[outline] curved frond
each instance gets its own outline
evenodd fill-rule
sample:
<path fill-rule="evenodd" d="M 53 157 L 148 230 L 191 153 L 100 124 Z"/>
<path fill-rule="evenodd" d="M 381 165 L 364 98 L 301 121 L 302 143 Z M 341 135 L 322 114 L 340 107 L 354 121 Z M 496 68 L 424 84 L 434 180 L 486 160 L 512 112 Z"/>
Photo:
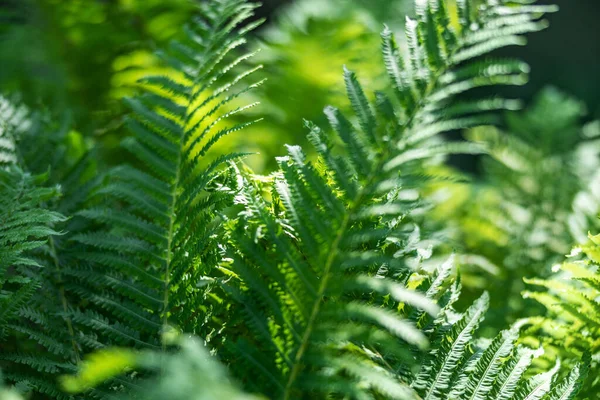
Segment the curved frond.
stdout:
<path fill-rule="evenodd" d="M 514 107 L 514 101 L 484 100 L 453 107 L 457 95 L 482 86 L 525 83 L 527 66 L 515 61 L 483 60 L 479 57 L 503 46 L 523 43 L 522 34 L 542 29 L 546 23 L 538 19 L 553 7 L 487 1 L 467 12 L 474 2 L 460 2 L 460 26 L 450 23 L 453 18 L 443 1 L 423 1 L 417 19 L 407 21 L 408 54 L 403 56 L 389 28 L 382 33 L 382 51 L 394 98 L 378 91 L 373 102 L 363 89 L 354 73 L 344 69 L 344 79 L 353 114 L 348 116 L 332 105 L 324 110 L 334 135 L 307 121 L 308 137 L 319 156 L 318 162 L 309 161 L 299 146 L 287 146 L 288 156 L 278 158 L 279 170 L 265 180 L 240 173 L 241 189 L 235 200 L 242 211 L 230 224 L 230 242 L 225 251 L 220 280 L 224 294 L 214 290 L 216 301 L 234 300 L 238 305 L 227 312 L 228 318 L 220 333 L 229 339 L 220 354 L 249 388 L 282 399 L 344 395 L 356 398 L 369 398 L 376 393 L 394 398 L 409 398 L 417 396 L 389 365 L 399 364 L 409 349 L 426 349 L 429 340 L 414 323 L 414 315 L 403 314 L 404 310 L 424 310 L 434 315 L 436 308 L 421 295 L 405 290 L 413 270 L 410 258 L 400 247 L 410 239 L 406 223 L 420 202 L 405 195 L 423 183 L 417 172 L 427 161 L 453 153 L 482 152 L 483 147 L 467 143 L 443 143 L 436 137 L 443 132 L 496 121 L 492 111 Z M 482 298 L 456 327 L 465 333 L 449 360 L 461 357 L 486 307 Z M 376 362 L 381 367 L 377 375 L 364 379 L 359 372 Z M 448 380 L 454 366 L 450 361 L 439 379 Z M 491 390 L 487 381 L 482 392 Z"/>
<path fill-rule="evenodd" d="M 216 263 L 217 242 L 213 240 L 221 225 L 221 212 L 232 201 L 225 170 L 228 161 L 238 158 L 239 154 L 212 156 L 211 148 L 224 136 L 241 129 L 251 122 L 226 126 L 228 118 L 254 105 L 240 105 L 238 98 L 262 82 L 250 82 L 255 68 L 244 67 L 244 61 L 253 54 L 237 55 L 246 42 L 245 35 L 262 21 L 248 21 L 257 5 L 240 0 L 212 0 L 199 6 L 197 18 L 186 28 L 184 37 L 159 54 L 170 69 L 166 75 L 142 77 L 145 94 L 125 100 L 131 111 L 125 122 L 131 133 L 121 144 L 135 157 L 135 165 L 121 165 L 109 172 L 104 182 L 95 188 L 88 208 L 76 214 L 89 222 L 91 227 L 71 237 L 71 244 L 78 248 L 79 267 L 64 270 L 69 279 L 76 282 L 68 288 L 91 302 L 97 309 L 81 312 L 74 309 L 67 311 L 75 321 L 107 339 L 94 339 L 106 344 L 155 348 L 160 347 L 160 331 L 168 322 L 194 332 L 197 321 L 183 314 L 183 308 L 190 309 L 203 294 L 196 284 Z"/>

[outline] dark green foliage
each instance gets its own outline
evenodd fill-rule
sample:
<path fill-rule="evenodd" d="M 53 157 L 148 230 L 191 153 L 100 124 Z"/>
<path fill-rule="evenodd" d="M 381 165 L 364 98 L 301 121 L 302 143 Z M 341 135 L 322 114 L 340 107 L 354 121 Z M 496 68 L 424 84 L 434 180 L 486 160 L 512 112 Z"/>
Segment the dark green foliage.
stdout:
<path fill-rule="evenodd" d="M 60 193 L 56 187 L 45 187 L 41 185 L 49 178 L 43 175 L 33 176 L 14 166 L 0 170 L 0 248 L 0 339 L 3 343 L 3 350 L 0 359 L 0 363 L 12 362 L 27 365 L 34 370 L 42 372 L 66 373 L 72 371 L 69 365 L 62 364 L 54 356 L 59 354 L 64 357 L 70 350 L 66 347 L 58 336 L 48 335 L 31 327 L 30 321 L 43 325 L 46 318 L 42 309 L 35 306 L 42 295 L 42 286 L 48 284 L 44 262 L 33 255 L 34 250 L 47 253 L 52 251 L 52 237 L 61 234 L 53 227 L 66 219 L 60 214 L 46 209 L 45 204 L 57 197 Z M 20 381 L 23 386 L 35 385 L 36 378 L 34 373 L 21 375 L 20 368 L 11 368 L 5 375 L 13 381 Z M 29 346 L 36 341 L 50 353 L 44 355 L 24 353 Z M 59 396 L 58 391 L 53 383 L 43 382 L 38 387 L 40 391 Z M 59 328 L 55 333 L 66 331 Z M 56 321 L 55 327 L 63 321 Z"/>
<path fill-rule="evenodd" d="M 41 267 L 36 260 L 27 255 L 31 251 L 45 245 L 49 236 L 59 234 L 52 226 L 66 219 L 61 215 L 43 208 L 43 203 L 50 200 L 59 195 L 58 189 L 54 187 L 44 187 L 40 185 L 48 178 L 44 176 L 32 176 L 13 166 L 6 169 L 0 169 L 0 183 L 1 187 L 0 208 L 2 212 L 0 216 L 0 244 L 1 248 L 0 259 L 0 284 L 2 288 L 2 310 L 0 319 L 3 333 L 9 321 L 17 315 L 26 304 L 39 284 L 36 274 Z"/>

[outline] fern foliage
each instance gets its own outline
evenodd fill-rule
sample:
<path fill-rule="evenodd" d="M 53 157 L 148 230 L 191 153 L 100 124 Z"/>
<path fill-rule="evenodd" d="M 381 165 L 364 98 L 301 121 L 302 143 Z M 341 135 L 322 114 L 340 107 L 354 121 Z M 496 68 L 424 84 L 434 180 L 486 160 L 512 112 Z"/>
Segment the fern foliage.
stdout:
<path fill-rule="evenodd" d="M 488 112 L 515 106 L 507 100 L 479 100 L 448 105 L 458 94 L 485 85 L 524 83 L 525 64 L 514 61 L 476 59 L 501 46 L 523 43 L 520 34 L 541 29 L 546 25 L 537 19 L 553 7 L 511 6 L 490 2 L 476 9 L 468 2 L 460 3 L 460 25 L 454 26 L 443 1 L 417 2 L 418 20 L 407 22 L 408 56 L 403 57 L 389 28 L 382 33 L 382 53 L 391 83 L 391 97 L 379 92 L 372 103 L 351 71 L 344 70 L 347 93 L 354 113 L 347 117 L 334 106 L 324 109 L 335 136 L 331 138 L 323 129 L 308 122 L 309 138 L 320 157 L 316 163 L 310 162 L 299 147 L 288 145 L 288 156 L 278 159 L 280 168 L 268 186 L 269 201 L 262 198 L 260 187 L 242 173 L 240 194 L 235 198 L 243 209 L 232 222 L 223 289 L 228 296 L 239 303 L 239 322 L 232 318 L 221 334 L 235 339 L 227 342 L 222 356 L 250 388 L 283 399 L 340 395 L 361 398 L 378 394 L 391 398 L 409 398 L 415 396 L 405 383 L 386 370 L 385 365 L 397 363 L 408 344 L 423 349 L 427 338 L 392 310 L 410 306 L 434 312 L 435 308 L 415 293 L 407 292 L 403 285 L 410 276 L 406 251 L 396 247 L 409 238 L 402 224 L 417 204 L 404 196 L 419 181 L 419 167 L 424 159 L 453 152 L 482 151 L 479 147 L 454 143 L 440 144 L 434 136 L 444 131 L 494 121 Z M 394 345 L 387 345 L 382 360 L 373 360 L 372 353 L 382 354 L 382 343 L 392 343 L 394 338 L 406 344 L 394 352 Z M 369 367 L 374 361 L 382 367 L 379 373 Z"/>
<path fill-rule="evenodd" d="M 585 240 L 588 231 L 595 231 L 600 204 L 597 192 L 599 150 L 595 123 L 584 124 L 585 104 L 551 87 L 543 90 L 525 110 L 506 113 L 504 119 L 507 126 L 503 129 L 487 126 L 470 129 L 466 135 L 468 140 L 486 146 L 489 155 L 483 158 L 483 180 L 473 185 L 458 184 L 454 189 L 442 188 L 450 205 L 440 216 L 451 214 L 457 232 L 456 239 L 465 254 L 463 264 L 467 268 L 463 272 L 465 286 L 479 290 L 490 290 L 493 314 L 487 324 L 499 328 L 520 318 L 544 311 L 524 304 L 519 294 L 524 288 L 522 279 L 529 276 L 550 277 L 553 264 L 560 263 L 573 244 Z M 498 279 L 504 283 L 497 286 Z M 509 304 L 505 298 L 513 299 Z"/>
<path fill-rule="evenodd" d="M 430 179 L 426 167 L 452 153 L 479 153 L 487 149 L 478 143 L 446 142 L 440 133 L 497 122 L 496 111 L 517 108 L 518 102 L 499 98 L 479 99 L 472 88 L 525 84 L 528 67 L 520 61 L 488 58 L 493 50 L 525 43 L 524 34 L 544 29 L 543 15 L 555 7 L 510 0 L 458 1 L 452 10 L 444 0 L 416 0 L 416 19 L 407 19 L 405 53 L 388 27 L 381 34 L 383 62 L 390 84 L 372 95 L 363 89 L 356 75 L 345 67 L 343 74 L 350 113 L 329 105 L 325 110 L 328 128 L 307 121 L 308 138 L 318 158 L 312 159 L 298 146 L 287 146 L 287 155 L 277 158 L 278 170 L 267 177 L 254 175 L 238 161 L 243 154 L 216 154 L 215 146 L 222 138 L 257 121 L 231 122 L 232 118 L 255 104 L 240 103 L 240 98 L 263 81 L 251 81 L 257 67 L 247 67 L 246 35 L 262 22 L 251 22 L 256 5 L 242 0 L 212 0 L 199 6 L 199 17 L 186 28 L 184 37 L 159 54 L 169 72 L 141 79 L 144 94 L 125 100 L 132 112 L 124 121 L 130 133 L 121 144 L 130 154 L 125 162 L 99 175 L 94 153 L 66 129 L 49 136 L 48 147 L 57 145 L 68 162 L 38 161 L 37 133 L 10 136 L 12 147 L 2 144 L 0 153 L 9 165 L 18 162 L 36 172 L 46 164 L 54 169 L 47 179 L 64 187 L 64 198 L 56 198 L 57 190 L 37 187 L 42 179 L 11 165 L 2 171 L 0 246 L 2 250 L 0 332 L 11 340 L 0 361 L 8 380 L 37 397 L 250 399 L 262 396 L 275 399 L 571 399 L 577 394 L 588 371 L 588 355 L 566 375 L 557 367 L 534 375 L 529 367 L 540 352 L 517 344 L 519 325 L 502 332 L 493 341 L 482 338 L 478 330 L 489 304 L 485 293 L 464 312 L 459 312 L 460 280 L 454 278 L 452 258 L 430 272 L 422 267 L 433 251 L 417 223 L 426 202 L 420 191 Z M 56 376 L 68 374 L 61 379 L 62 391 L 57 387 Z M 182 330 L 205 342 L 175 332 Z"/>
<path fill-rule="evenodd" d="M 59 195 L 58 187 L 45 187 L 41 185 L 47 178 L 46 176 L 33 176 L 24 172 L 15 166 L 5 169 L 0 169 L 0 184 L 2 189 L 0 197 L 0 207 L 2 211 L 0 215 L 0 287 L 2 291 L 2 305 L 0 315 L 0 327 L 1 337 L 5 336 L 12 318 L 16 317 L 25 306 L 40 283 L 38 277 L 40 265 L 35 259 L 28 256 L 30 251 L 45 245 L 49 236 L 59 234 L 52 226 L 64 220 L 62 215 L 48 210 L 43 207 L 43 203 Z"/>
<path fill-rule="evenodd" d="M 71 241 L 80 245 L 81 268 L 67 272 L 73 281 L 81 282 L 71 289 L 96 305 L 96 309 L 72 310 L 72 317 L 77 323 L 105 337 L 99 342 L 160 349 L 160 331 L 169 321 L 179 325 L 185 320 L 177 310 L 185 306 L 190 310 L 196 308 L 198 299 L 196 282 L 215 263 L 213 236 L 219 229 L 219 213 L 230 197 L 222 183 L 218 183 L 222 164 L 240 155 L 223 155 L 206 163 L 205 155 L 221 137 L 243 128 L 240 124 L 219 128 L 220 121 L 249 106 L 230 106 L 234 100 L 257 84 L 243 84 L 257 68 L 246 70 L 232 77 L 231 70 L 245 61 L 251 54 L 233 57 L 232 52 L 245 44 L 244 35 L 261 22 L 243 24 L 257 6 L 237 0 L 211 1 L 201 7 L 198 19 L 187 28 L 185 40 L 174 43 L 162 56 L 176 73 L 169 75 L 144 77 L 147 93 L 127 100 L 132 112 L 126 123 L 132 135 L 123 140 L 123 146 L 134 155 L 137 162 L 119 166 L 109 172 L 104 183 L 94 190 L 91 206 L 77 214 L 93 223 L 91 229 L 73 236 Z"/>
<path fill-rule="evenodd" d="M 551 279 L 528 278 L 528 290 L 524 292 L 524 296 L 537 301 L 548 310 L 548 317 L 533 317 L 529 319 L 530 325 L 527 332 L 527 342 L 543 345 L 550 350 L 547 358 L 560 357 L 567 362 L 572 363 L 588 353 L 592 358 L 592 378 L 587 381 L 583 392 L 592 399 L 600 383 L 595 371 L 598 371 L 597 355 L 600 350 L 600 317 L 598 299 L 600 295 L 599 290 L 600 277 L 598 273 L 600 238 L 591 235 L 587 243 L 575 247 L 569 258 L 565 262 L 556 265 L 555 274 Z"/>
<path fill-rule="evenodd" d="M 50 179 L 64 187 L 64 197 L 53 201 L 41 193 L 39 201 L 47 201 L 47 206 L 73 216 L 64 227 L 67 235 L 51 237 L 47 248 L 35 254 L 40 265 L 39 286 L 13 327 L 15 344 L 2 349 L 2 364 L 9 379 L 20 383 L 23 389 L 58 398 L 65 397 L 57 387 L 56 376 L 72 371 L 84 352 L 111 344 L 161 348 L 160 333 L 172 310 L 192 299 L 187 309 L 192 311 L 195 287 L 201 264 L 205 269 L 212 263 L 210 241 L 219 225 L 216 216 L 229 197 L 219 180 L 221 163 L 239 155 L 229 155 L 206 162 L 204 155 L 220 137 L 240 129 L 241 125 L 222 128 L 220 121 L 246 107 L 236 106 L 224 112 L 226 107 L 253 86 L 241 88 L 237 85 L 257 68 L 232 75 L 231 71 L 251 55 L 233 57 L 232 53 L 245 43 L 244 35 L 261 21 L 242 25 L 256 6 L 238 1 L 214 1 L 201 7 L 198 20 L 189 28 L 186 42 L 174 43 L 169 53 L 163 56 L 178 73 L 173 76 L 147 77 L 148 94 L 129 100 L 134 115 L 128 123 L 133 134 L 123 142 L 137 157 L 136 164 L 116 167 L 100 180 L 96 177 L 95 156 L 67 126 L 32 125 L 28 132 L 3 131 L 11 134 L 11 162 L 18 158 L 32 170 L 52 168 Z M 24 130 L 27 125 L 13 123 L 20 114 L 4 107 L 5 127 L 17 126 Z M 17 252 L 17 232 L 7 232 L 6 249 Z M 39 229 L 23 239 L 34 240 L 36 234 L 57 234 Z M 59 214 L 36 212 L 41 220 Z M 31 206 L 25 195 L 23 199 L 16 198 L 23 207 Z M 15 261 L 2 257 L 12 269 Z M 5 314 L 15 314 L 10 307 Z"/>
<path fill-rule="evenodd" d="M 32 175 L 23 171 L 18 166 L 12 166 L 6 169 L 0 169 L 0 205 L 2 209 L 0 217 L 0 339 L 3 343 L 0 364 L 13 367 L 5 372 L 5 376 L 12 381 L 20 381 L 24 387 L 35 387 L 36 373 L 31 371 L 22 375 L 23 369 L 14 365 L 25 365 L 25 370 L 60 373 L 72 372 L 72 369 L 61 367 L 53 356 L 57 354 L 68 357 L 69 347 L 63 347 L 62 339 L 52 337 L 32 327 L 31 319 L 42 324 L 45 318 L 42 309 L 36 307 L 47 278 L 44 262 L 36 256 L 37 251 L 43 253 L 51 251 L 52 237 L 60 234 L 55 227 L 66 219 L 61 214 L 47 209 L 44 204 L 55 199 L 60 193 L 57 187 L 47 187 L 42 184 L 48 179 L 48 175 Z M 44 382 L 39 385 L 45 393 L 58 395 L 59 391 L 53 383 Z M 41 344 L 47 354 L 37 354 L 29 353 L 37 342 Z M 65 327 L 59 322 L 49 325 Z M 59 328 L 56 332 L 67 332 Z"/>
<path fill-rule="evenodd" d="M 476 399 L 480 400 L 493 399 L 574 399 L 587 376 L 589 360 L 577 364 L 569 376 L 561 379 L 558 376 L 559 367 L 533 376 L 528 372 L 534 359 L 544 353 L 543 349 L 535 350 L 515 344 L 519 336 L 519 326 L 503 331 L 492 340 L 477 338 L 478 328 L 489 306 L 489 297 L 486 292 L 472 304 L 466 312 L 457 314 L 450 303 L 445 309 L 443 315 L 432 335 L 432 351 L 412 383 L 422 399 Z"/>
<path fill-rule="evenodd" d="M 86 358 L 77 376 L 62 377 L 63 386 L 71 393 L 80 393 L 109 378 L 113 378 L 126 371 L 134 370 L 147 375 L 144 379 L 137 382 L 135 388 L 117 397 L 124 399 L 140 399 L 209 400 L 250 400 L 258 398 L 243 393 L 228 376 L 226 369 L 210 356 L 198 338 L 181 336 L 170 330 L 163 338 L 172 350 L 168 353 L 152 350 L 136 351 L 131 349 L 117 348 L 104 349 L 93 354 Z M 201 381 L 201 390 L 197 389 Z"/>

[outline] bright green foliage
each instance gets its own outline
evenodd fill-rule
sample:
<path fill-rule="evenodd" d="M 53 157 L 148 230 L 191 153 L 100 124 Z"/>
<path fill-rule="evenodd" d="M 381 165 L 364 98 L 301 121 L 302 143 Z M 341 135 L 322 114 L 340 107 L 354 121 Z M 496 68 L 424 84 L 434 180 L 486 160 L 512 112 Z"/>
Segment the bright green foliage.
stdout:
<path fill-rule="evenodd" d="M 475 184 L 443 185 L 437 195 L 446 200 L 436 212 L 437 217 L 442 218 L 452 215 L 451 223 L 456 229 L 454 237 L 464 255 L 458 258 L 464 267 L 464 285 L 478 294 L 480 289 L 490 290 L 493 313 L 487 323 L 498 329 L 507 323 L 542 310 L 526 306 L 518 294 L 524 289 L 522 278 L 531 276 L 548 277 L 552 266 L 561 260 L 572 244 L 584 240 L 588 231 L 593 231 L 598 224 L 596 216 L 600 210 L 600 198 L 597 192 L 600 144 L 595 122 L 583 126 L 581 121 L 585 112 L 584 105 L 553 88 L 548 88 L 541 93 L 526 111 L 506 113 L 507 133 L 492 127 L 479 127 L 467 133 L 467 139 L 488 148 L 489 156 L 483 159 L 484 174 L 482 181 Z"/>
<path fill-rule="evenodd" d="M 378 49 L 379 39 L 377 35 L 384 22 L 390 23 L 389 15 L 395 20 L 405 16 L 398 9 L 403 3 L 405 8 L 410 3 L 396 0 L 388 1 L 370 1 L 360 7 L 355 0 L 299 0 L 291 3 L 278 12 L 275 19 L 260 34 L 260 51 L 254 61 L 266 65 L 260 74 L 268 79 L 268 84 L 262 86 L 251 95 L 263 105 L 252 111 L 265 118 L 262 123 L 249 127 L 247 136 L 228 139 L 225 144 L 229 148 L 257 151 L 261 154 L 250 158 L 246 161 L 257 173 L 270 172 L 277 168 L 275 157 L 280 155 L 284 144 L 303 145 L 310 160 L 314 155 L 306 136 L 302 122 L 305 118 L 318 124 L 326 124 L 327 120 L 322 111 L 327 104 L 337 104 L 345 110 L 345 89 L 339 73 L 345 64 L 349 69 L 360 71 L 362 83 L 369 87 L 382 80 L 384 72 Z M 373 21 L 374 13 L 387 15 L 386 19 Z"/>
<path fill-rule="evenodd" d="M 219 226 L 217 215 L 229 197 L 226 188 L 216 182 L 220 176 L 219 165 L 238 156 L 230 155 L 198 162 L 219 138 L 243 127 L 239 125 L 223 130 L 213 116 L 221 117 L 229 102 L 246 91 L 249 87 L 238 89 L 236 83 L 250 74 L 251 70 L 223 81 L 224 75 L 248 56 L 234 58 L 228 54 L 245 43 L 243 36 L 260 22 L 238 27 L 256 8 L 240 1 L 217 1 L 204 6 L 202 17 L 189 29 L 187 42 L 174 43 L 172 51 L 164 57 L 181 71 L 178 76 L 147 78 L 150 93 L 129 101 L 135 112 L 129 123 L 134 135 L 123 142 L 138 158 L 137 167 L 125 165 L 112 169 L 100 180 L 94 170 L 94 154 L 87 152 L 87 145 L 77 133 L 46 125 L 36 125 L 20 137 L 19 150 L 23 163 L 33 170 L 52 167 L 51 181 L 60 181 L 64 188 L 64 198 L 48 205 L 74 218 L 66 225 L 67 236 L 51 238 L 49 248 L 37 255 L 43 268 L 40 281 L 43 285 L 23 312 L 15 331 L 31 340 L 12 338 L 2 365 L 8 363 L 7 374 L 12 380 L 22 382 L 22 389 L 41 392 L 54 397 L 63 397 L 55 388 L 57 375 L 70 372 L 83 353 L 110 344 L 161 347 L 158 339 L 164 323 L 171 318 L 175 324 L 192 323 L 183 312 L 170 318 L 170 311 L 187 302 L 185 313 L 196 313 L 192 302 L 202 297 L 193 293 L 200 275 L 211 265 L 215 265 L 215 243 L 209 242 Z M 177 285 L 169 285 L 172 278 Z"/>
<path fill-rule="evenodd" d="M 576 247 L 564 263 L 556 265 L 554 278 L 548 280 L 536 279 L 526 279 L 530 289 L 523 296 L 537 301 L 547 308 L 550 315 L 546 318 L 538 317 L 530 318 L 526 341 L 530 343 L 542 345 L 550 350 L 547 358 L 561 357 L 570 363 L 588 353 L 592 355 L 591 379 L 587 380 L 583 395 L 593 398 L 599 387 L 597 354 L 600 350 L 600 305 L 598 301 L 600 294 L 600 276 L 597 269 L 600 264 L 600 241 L 598 236 L 591 236 L 587 243 Z M 533 291 L 535 287 L 543 289 L 541 291 Z"/>
<path fill-rule="evenodd" d="M 136 370 L 150 375 L 140 382 L 137 382 L 136 387 L 126 395 L 117 398 L 152 400 L 172 399 L 177 400 L 258 400 L 253 396 L 243 394 L 229 379 L 225 368 L 212 358 L 197 338 L 189 337 L 175 337 L 168 340 L 174 351 L 168 354 L 149 350 L 143 351 L 134 351 L 126 349 L 106 349 L 92 354 L 83 362 L 82 367 L 77 376 L 63 378 L 63 385 L 70 393 L 78 393 L 107 379 L 115 377 L 125 371 Z"/>
<path fill-rule="evenodd" d="M 256 6 L 237 0 L 212 1 L 202 7 L 200 17 L 188 27 L 186 40 L 172 43 L 170 53 L 161 55 L 180 75 L 147 77 L 143 80 L 149 88 L 145 95 L 126 100 L 133 112 L 126 122 L 133 135 L 123 140 L 123 145 L 137 159 L 134 165 L 121 165 L 109 171 L 104 183 L 94 190 L 90 206 L 77 214 L 95 223 L 92 229 L 73 236 L 70 241 L 83 246 L 79 254 L 80 264 L 87 266 L 69 273 L 82 286 L 74 289 L 101 309 L 73 310 L 72 318 L 80 325 L 93 329 L 100 343 L 160 348 L 160 331 L 169 322 L 181 326 L 198 323 L 189 316 L 201 307 L 202 293 L 197 287 L 198 280 L 216 264 L 214 235 L 219 231 L 219 214 L 231 197 L 219 177 L 222 173 L 220 166 L 230 160 L 238 158 L 240 154 L 228 154 L 206 160 L 211 147 L 222 137 L 243 128 L 243 124 L 219 127 L 221 120 L 246 108 L 226 109 L 230 102 L 258 84 L 242 85 L 257 68 L 247 70 L 232 78 L 226 73 L 252 55 L 246 54 L 233 59 L 230 52 L 246 43 L 244 35 L 258 25 L 260 21 L 242 26 L 243 21 L 252 16 Z"/>
<path fill-rule="evenodd" d="M 193 16 L 193 3 L 186 0 L 150 0 L 138 1 L 124 0 L 83 2 L 79 0 L 5 0 L 0 11 L 0 62 L 3 66 L 0 76 L 0 89 L 22 93 L 24 99 L 31 106 L 40 100 L 54 111 L 68 111 L 72 113 L 75 126 L 86 136 L 108 132 L 113 133 L 118 123 L 117 116 L 122 113 L 122 106 L 110 97 L 119 58 L 126 57 L 135 52 L 150 52 L 154 42 L 163 45 L 181 31 L 181 26 Z"/>
<path fill-rule="evenodd" d="M 432 335 L 432 344 L 433 350 L 412 384 L 423 400 L 446 399 L 474 400 L 513 399 L 553 399 L 557 398 L 570 399 L 574 398 L 587 374 L 587 364 L 577 365 L 568 377 L 559 382 L 556 379 L 557 369 L 527 379 L 526 374 L 534 356 L 540 353 L 529 349 L 514 346 L 518 335 L 518 327 L 502 332 L 492 341 L 475 339 L 475 335 L 487 309 L 489 301 L 489 296 L 485 292 L 464 314 L 457 314 L 452 308 L 451 303 L 445 308 L 443 317 Z"/>
<path fill-rule="evenodd" d="M 453 27 L 443 1 L 418 5 L 418 20 L 406 23 L 410 54 L 402 58 L 392 33 L 387 28 L 382 34 L 383 57 L 392 85 L 394 101 L 382 93 L 376 93 L 376 102 L 371 103 L 352 72 L 345 70 L 346 89 L 354 113 L 350 119 L 334 107 L 325 108 L 325 113 L 337 138 L 329 139 L 322 129 L 308 122 L 309 138 L 319 155 L 318 163 L 309 163 L 299 147 L 288 146 L 288 156 L 279 159 L 280 169 L 273 177 L 270 203 L 263 200 L 256 187 L 242 176 L 242 190 L 236 201 L 244 208 L 232 225 L 224 292 L 239 304 L 240 311 L 229 310 L 230 320 L 221 333 L 231 340 L 219 354 L 250 389 L 284 399 L 341 395 L 364 398 L 377 394 L 392 398 L 410 398 L 410 390 L 383 369 L 378 373 L 372 367 L 371 352 L 381 353 L 380 343 L 395 337 L 423 349 L 426 342 L 424 337 L 387 309 L 405 303 L 427 309 L 427 304 L 403 291 L 402 284 L 411 275 L 404 256 L 409 249 L 395 248 L 394 244 L 406 243 L 408 238 L 401 223 L 417 205 L 403 194 L 423 182 L 418 165 L 425 159 L 454 152 L 481 151 L 477 147 L 453 143 L 439 144 L 434 137 L 441 132 L 493 121 L 488 111 L 513 107 L 513 103 L 502 100 L 482 100 L 448 106 L 453 97 L 470 89 L 487 85 L 524 83 L 526 66 L 516 61 L 469 61 L 499 47 L 522 42 L 518 34 L 542 29 L 546 25 L 536 20 L 543 12 L 553 8 L 528 6 L 511 8 L 491 3 L 474 13 L 461 4 L 462 26 Z M 388 344 L 383 357 L 397 362 L 401 355 Z M 383 308 L 380 295 L 387 296 L 392 303 Z"/>

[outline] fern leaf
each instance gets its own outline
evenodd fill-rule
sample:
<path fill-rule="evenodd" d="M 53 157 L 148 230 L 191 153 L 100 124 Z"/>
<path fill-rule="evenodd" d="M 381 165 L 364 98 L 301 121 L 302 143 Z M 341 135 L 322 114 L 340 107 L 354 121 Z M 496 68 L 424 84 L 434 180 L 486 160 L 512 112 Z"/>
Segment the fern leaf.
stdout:
<path fill-rule="evenodd" d="M 221 138 L 245 127 L 249 122 L 225 126 L 229 117 L 245 110 L 248 106 L 236 106 L 237 99 L 262 82 L 247 83 L 257 68 L 244 68 L 243 63 L 254 54 L 235 55 L 246 42 L 245 35 L 261 22 L 247 22 L 257 5 L 238 0 L 213 0 L 200 6 L 198 18 L 186 28 L 186 37 L 159 54 L 171 69 L 169 75 L 144 77 L 140 83 L 147 89 L 147 93 L 125 101 L 132 111 L 126 122 L 131 134 L 121 144 L 139 161 L 137 166 L 122 165 L 109 172 L 106 182 L 94 189 L 89 208 L 80 211 L 77 215 L 89 221 L 92 229 L 72 236 L 70 242 L 80 248 L 76 255 L 85 263 L 91 262 L 91 268 L 70 269 L 65 272 L 82 283 L 69 289 L 89 300 L 98 309 L 82 312 L 68 309 L 68 314 L 88 331 L 92 329 L 101 335 L 106 344 L 129 345 L 154 348 L 162 328 L 170 323 L 193 330 L 203 328 L 182 314 L 183 306 L 196 302 L 204 296 L 195 283 L 216 264 L 219 249 L 214 238 L 220 227 L 220 213 L 233 200 L 222 171 L 229 161 L 241 155 L 212 156 L 211 149 Z"/>
<path fill-rule="evenodd" d="M 406 309 L 435 311 L 424 297 L 401 288 L 412 273 L 405 253 L 389 251 L 386 242 L 407 240 L 401 222 L 409 218 L 419 201 L 404 201 L 398 193 L 409 186 L 414 173 L 428 160 L 452 153 L 483 152 L 482 147 L 473 144 L 441 143 L 434 137 L 447 130 L 493 122 L 489 110 L 515 107 L 515 101 L 482 101 L 448 109 L 456 95 L 481 86 L 524 83 L 527 67 L 515 61 L 477 61 L 478 57 L 500 47 L 524 42 L 522 34 L 544 27 L 536 22 L 549 9 L 532 5 L 516 5 L 505 19 L 506 6 L 492 0 L 473 8 L 470 1 L 464 4 L 469 14 L 458 29 L 449 23 L 452 17 L 442 1 L 419 2 L 417 20 L 407 20 L 408 56 L 402 56 L 389 28 L 382 33 L 383 58 L 396 99 L 392 101 L 379 92 L 373 105 L 353 72 L 344 70 L 347 93 L 354 114 L 348 117 L 338 108 L 330 106 L 324 110 L 335 139 L 329 139 L 324 130 L 308 122 L 309 138 L 320 158 L 316 163 L 309 162 L 298 146 L 288 146 L 288 156 L 278 158 L 279 170 L 273 175 L 269 201 L 261 196 L 261 183 L 248 174 L 240 173 L 241 190 L 235 200 L 242 211 L 228 224 L 230 240 L 224 251 L 223 276 L 213 276 L 221 282 L 223 293 L 214 294 L 220 300 L 227 296 L 239 303 L 227 313 L 229 322 L 222 330 L 232 341 L 220 355 L 250 388 L 277 398 L 322 397 L 386 392 L 385 385 L 371 386 L 357 374 L 383 353 L 382 382 L 387 381 L 386 369 L 406 355 L 406 351 L 383 349 L 375 337 L 395 336 L 413 349 L 424 348 L 428 340 L 400 311 Z M 434 388 L 434 398 L 444 398 L 455 368 L 486 308 L 485 295 L 456 327 L 457 348 L 450 352 L 435 384 L 414 386 Z M 499 372 L 498 360 L 492 357 L 492 369 L 477 397 L 484 397 L 491 389 L 491 381 Z M 515 28 L 484 41 L 478 32 L 485 29 L 492 32 L 495 25 Z M 326 367 L 344 358 L 344 372 L 332 373 Z M 378 271 L 389 271 L 398 283 L 385 279 L 375 284 Z M 359 336 L 333 332 L 350 325 Z M 343 344 L 329 343 L 327 336 L 348 338 Z M 406 382 L 399 381 L 404 393 L 411 393 Z M 515 27 L 525 21 L 532 25 L 519 29 Z M 430 379 L 425 371 L 421 381 Z M 388 299 L 379 291 L 388 290 Z M 334 377 L 328 386 L 326 377 Z"/>
<path fill-rule="evenodd" d="M 450 388 L 457 368 L 465 354 L 468 345 L 473 337 L 474 332 L 483 318 L 483 315 L 487 309 L 489 300 L 487 294 L 485 294 L 474 303 L 460 320 L 451 326 L 450 331 L 447 335 L 442 333 L 435 346 L 437 354 L 426 363 L 413 383 L 413 387 L 420 393 L 423 399 L 443 399 Z"/>

